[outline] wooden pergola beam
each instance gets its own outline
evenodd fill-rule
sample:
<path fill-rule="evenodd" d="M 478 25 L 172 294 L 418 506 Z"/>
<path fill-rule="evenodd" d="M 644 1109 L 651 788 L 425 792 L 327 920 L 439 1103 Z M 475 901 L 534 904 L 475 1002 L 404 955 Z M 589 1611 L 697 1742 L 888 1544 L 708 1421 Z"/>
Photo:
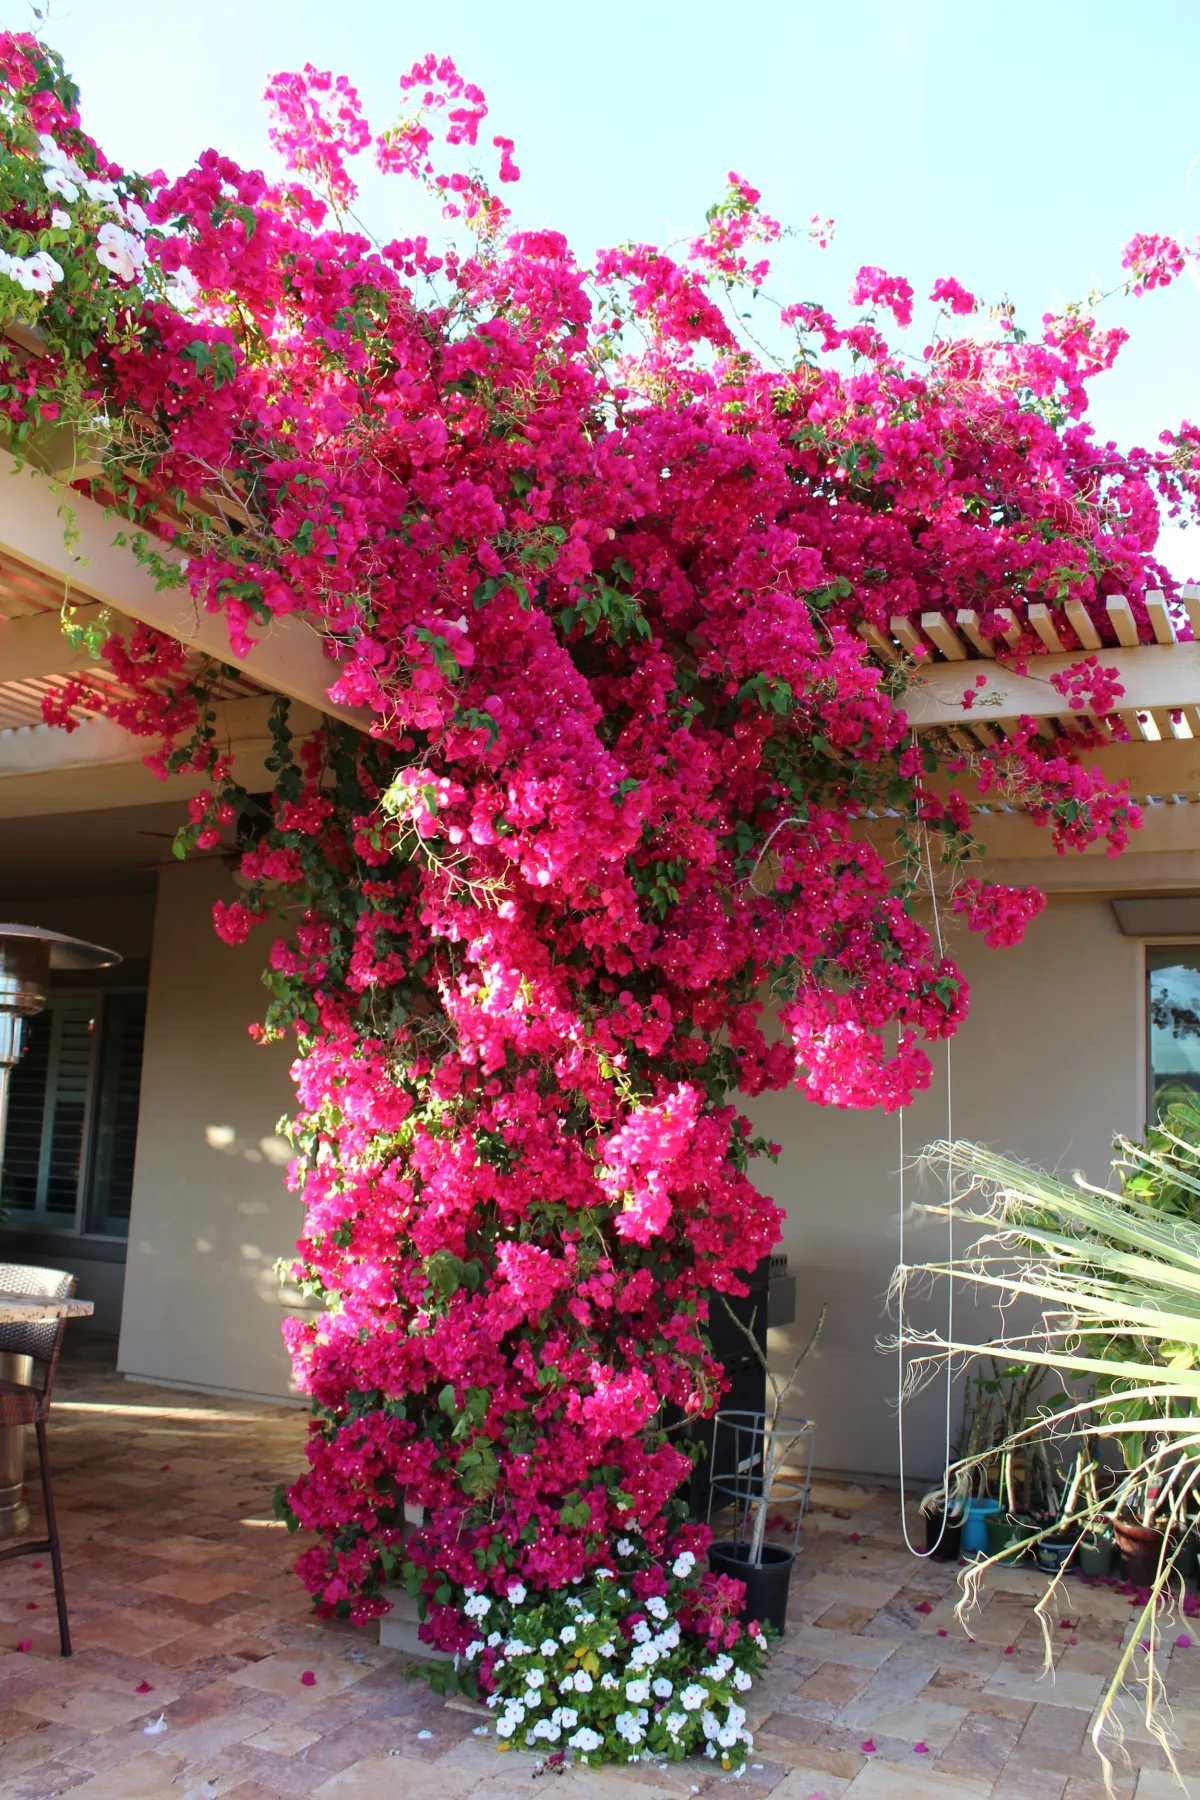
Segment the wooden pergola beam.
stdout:
<path fill-rule="evenodd" d="M 1051 677 L 1082 661 L 1081 651 L 1032 657 L 1025 676 L 991 661 L 925 666 L 915 679 L 903 702 L 910 724 L 917 728 L 1012 719 L 1024 714 L 1037 718 L 1060 715 L 1069 710 L 1065 698 L 1051 685 Z M 1125 690 L 1117 705 L 1122 712 L 1181 708 L 1200 704 L 1200 642 L 1148 645 L 1095 652 L 1098 664 L 1113 671 Z M 963 711 L 963 692 L 971 687 L 977 673 L 986 676 L 986 685 L 976 690 L 970 712 Z"/>
<path fill-rule="evenodd" d="M 337 662 L 327 654 L 321 634 L 296 613 L 275 618 L 247 653 L 233 651 L 224 613 L 207 614 L 184 588 L 161 589 L 128 548 L 113 542 L 120 524 L 96 502 L 0 455 L 0 544 L 8 553 L 56 581 L 72 599 L 89 599 L 113 608 L 237 669 L 263 687 L 285 695 L 366 730 L 373 716 L 365 709 L 340 706 L 330 701 L 327 690 L 337 676 Z M 78 534 L 69 548 L 64 537 L 64 517 L 69 507 Z M 0 659 L 0 681 L 9 678 Z"/>
<path fill-rule="evenodd" d="M 0 619 L 0 683 L 42 679 L 52 676 L 85 673 L 96 666 L 85 649 L 76 650 L 63 634 L 58 612 L 48 611 L 10 619 Z M 78 607 L 77 622 L 84 626 L 103 610 L 93 602 Z M 119 630 L 121 623 L 119 618 L 115 623 Z"/>

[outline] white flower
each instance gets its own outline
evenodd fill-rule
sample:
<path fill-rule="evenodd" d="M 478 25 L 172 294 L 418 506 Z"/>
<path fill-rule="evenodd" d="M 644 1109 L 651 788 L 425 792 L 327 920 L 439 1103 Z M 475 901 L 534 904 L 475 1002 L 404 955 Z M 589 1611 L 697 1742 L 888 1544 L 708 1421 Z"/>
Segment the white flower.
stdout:
<path fill-rule="evenodd" d="M 576 1596 L 566 1596 L 565 1601 L 566 1607 L 573 1612 L 580 1612 L 583 1602 Z"/>
<path fill-rule="evenodd" d="M 582 1624 L 589 1624 L 594 1622 L 596 1615 L 588 1610 L 584 1609 L 578 1613 L 578 1621 Z"/>
<path fill-rule="evenodd" d="M 533 1729 L 534 1738 L 540 1737 L 551 1743 L 556 1742 L 561 1734 L 561 1726 L 551 1719 L 541 1719 Z"/>
<path fill-rule="evenodd" d="M 533 1647 L 517 1639 L 509 1639 L 504 1647 L 506 1655 L 511 1658 L 533 1654 Z"/>
<path fill-rule="evenodd" d="M 557 1654 L 558 1648 L 557 1642 L 553 1639 L 548 1638 L 541 1643 L 539 1647 L 539 1654 L 545 1657 L 549 1657 Z"/>
<path fill-rule="evenodd" d="M 650 1697 L 650 1688 L 649 1681 L 643 1677 L 627 1683 L 625 1690 L 625 1698 L 636 1705 L 644 1704 Z"/>
<path fill-rule="evenodd" d="M 673 1690 L 673 1685 L 669 1679 L 660 1676 L 653 1680 L 653 1692 L 656 1697 L 663 1699 L 671 1697 Z"/>
<path fill-rule="evenodd" d="M 718 1735 L 721 1729 L 720 1723 L 714 1714 L 709 1710 L 705 1710 L 701 1717 L 701 1726 L 705 1737 L 710 1740 L 715 1739 Z"/>
<path fill-rule="evenodd" d="M 715 1759 L 718 1753 L 717 1748 L 714 1742 L 708 1741 L 705 1745 L 705 1755 L 710 1758 Z"/>
<path fill-rule="evenodd" d="M 516 1723 L 523 1721 L 526 1715 L 526 1708 L 520 1700 L 510 1696 L 505 1703 L 505 1716 Z"/>
<path fill-rule="evenodd" d="M 720 1746 L 727 1748 L 732 1747 L 739 1740 L 737 1731 L 727 1726 L 718 1732 L 717 1741 Z"/>
<path fill-rule="evenodd" d="M 56 229 L 69 229 L 72 223 L 70 214 L 60 208 L 55 208 L 51 214 L 51 226 Z"/>
<path fill-rule="evenodd" d="M 603 1657 L 610 1657 L 615 1654 L 615 1646 L 611 1640 L 607 1640 L 598 1647 L 598 1654 Z"/>
<path fill-rule="evenodd" d="M 616 1676 L 610 1671 L 606 1671 L 601 1678 L 600 1685 L 602 1689 L 611 1691 L 619 1689 L 620 1683 Z"/>
<path fill-rule="evenodd" d="M 467 1646 L 463 1654 L 466 1660 L 471 1661 L 485 1648 L 484 1643 L 482 1639 L 477 1639 Z"/>
<path fill-rule="evenodd" d="M 93 178 L 85 178 L 83 182 L 84 189 L 89 199 L 98 204 L 114 208 L 119 207 L 119 198 L 115 186 L 107 181 Z"/>
<path fill-rule="evenodd" d="M 696 1557 L 689 1551 L 682 1551 L 672 1565 L 672 1573 L 677 1579 L 684 1580 L 690 1575 L 696 1564 Z"/>
<path fill-rule="evenodd" d="M 490 1609 L 490 1599 L 483 1593 L 473 1593 L 464 1604 L 463 1610 L 466 1616 L 473 1619 L 481 1619 Z"/>
<path fill-rule="evenodd" d="M 189 269 L 182 266 L 173 273 L 166 290 L 166 297 L 178 311 L 187 312 L 195 306 L 199 295 L 199 285 Z"/>
<path fill-rule="evenodd" d="M 487 1638 L 487 1643 L 488 1647 L 494 1648 L 500 1645 L 503 1641 L 502 1634 L 498 1631 L 492 1631 Z"/>
<path fill-rule="evenodd" d="M 660 1596 L 652 1596 L 645 1601 L 646 1611 L 653 1617 L 661 1622 L 667 1619 L 669 1615 L 669 1611 L 666 1601 Z"/>
<path fill-rule="evenodd" d="M 653 1635 L 650 1628 L 644 1620 L 640 1620 L 632 1627 L 632 1637 L 634 1642 L 640 1644 L 647 1644 Z"/>
<path fill-rule="evenodd" d="M 568 1741 L 571 1747 L 586 1753 L 598 1749 L 603 1741 L 600 1735 L 590 1728 L 585 1726 L 580 1728 Z"/>
<path fill-rule="evenodd" d="M 686 1714 L 678 1712 L 673 1712 L 666 1716 L 663 1722 L 667 1731 L 673 1738 L 677 1738 L 688 1722 Z"/>
<path fill-rule="evenodd" d="M 555 1709 L 551 1716 L 552 1720 L 563 1728 L 569 1730 L 574 1728 L 578 1722 L 578 1713 L 576 1709 L 569 1707 L 560 1707 Z"/>
<path fill-rule="evenodd" d="M 100 229 L 97 235 L 96 255 L 99 262 L 110 269 L 124 281 L 131 281 L 135 278 L 138 266 L 130 247 L 135 241 L 117 225 L 105 224 Z"/>
<path fill-rule="evenodd" d="M 55 166 L 43 168 L 43 179 L 48 190 L 59 195 L 70 203 L 79 200 L 79 188 L 62 168 Z"/>
<path fill-rule="evenodd" d="M 615 1572 L 607 1568 L 597 1568 L 594 1572 L 594 1578 L 598 1581 L 606 1581 L 615 1579 Z"/>
<path fill-rule="evenodd" d="M 507 1738 L 513 1735 L 517 1721 L 505 1716 L 496 1721 L 496 1735 L 500 1738 Z"/>
<path fill-rule="evenodd" d="M 686 1711 L 695 1711 L 704 1705 L 708 1697 L 705 1689 L 693 1683 L 687 1686 L 679 1696 L 680 1702 Z"/>
<path fill-rule="evenodd" d="M 730 1703 L 727 1714 L 727 1724 L 736 1728 L 744 1724 L 746 1717 L 745 1709 L 736 1703 Z"/>
<path fill-rule="evenodd" d="M 124 216 L 131 229 L 140 235 L 144 235 L 149 227 L 149 219 L 139 203 L 128 197 L 124 203 Z"/>
<path fill-rule="evenodd" d="M 624 1537 L 617 1541 L 616 1548 L 619 1555 L 626 1556 L 633 1554 L 635 1550 L 635 1546 L 629 1538 Z"/>
<path fill-rule="evenodd" d="M 614 1723 L 617 1733 L 628 1743 L 632 1746 L 638 1745 L 644 1737 L 644 1733 L 635 1715 L 628 1710 L 616 1716 Z"/>
<path fill-rule="evenodd" d="M 733 1682 L 736 1689 L 743 1692 L 748 1691 L 752 1685 L 752 1678 L 745 1670 L 739 1669 L 734 1672 Z"/>
<path fill-rule="evenodd" d="M 528 1591 L 522 1582 L 517 1582 L 508 1589 L 507 1598 L 511 1604 L 520 1606 L 525 1600 Z"/>
<path fill-rule="evenodd" d="M 568 1644 L 572 1643 L 576 1640 L 577 1634 L 576 1628 L 572 1625 L 568 1625 L 563 1627 L 559 1634 L 559 1639 L 562 1644 Z"/>
<path fill-rule="evenodd" d="M 64 272 L 61 266 L 48 252 L 42 251 L 27 259 L 14 258 L 11 272 L 14 279 L 28 291 L 47 294 L 62 280 Z"/>
<path fill-rule="evenodd" d="M 540 1703 L 541 1697 L 538 1688 L 526 1688 L 522 1697 L 524 1704 L 529 1708 L 536 1708 Z"/>
<path fill-rule="evenodd" d="M 530 1687 L 536 1689 L 541 1687 L 544 1683 L 546 1678 L 543 1670 L 536 1668 L 529 1671 L 526 1676 L 526 1680 Z"/>
<path fill-rule="evenodd" d="M 575 1674 L 574 1685 L 575 1691 L 580 1694 L 585 1694 L 591 1691 L 593 1686 L 592 1678 L 586 1670 L 578 1669 Z"/>

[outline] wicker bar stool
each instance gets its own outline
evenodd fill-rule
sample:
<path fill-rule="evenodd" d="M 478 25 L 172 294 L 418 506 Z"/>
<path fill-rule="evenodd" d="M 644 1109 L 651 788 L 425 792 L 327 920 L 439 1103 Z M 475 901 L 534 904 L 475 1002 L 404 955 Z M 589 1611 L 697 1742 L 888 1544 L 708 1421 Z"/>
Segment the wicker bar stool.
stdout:
<path fill-rule="evenodd" d="M 43 1324 L 0 1325 L 0 1352 L 30 1358 L 43 1369 L 41 1386 L 0 1379 L 0 1427 L 35 1426 L 41 1482 L 48 1535 L 47 1540 L 23 1541 L 0 1550 L 0 1563 L 20 1555 L 47 1552 L 51 1556 L 62 1656 L 71 1656 L 71 1648 L 62 1563 L 46 1437 L 54 1377 L 66 1321 L 61 1319 Z M 71 1299 L 76 1285 L 75 1276 L 58 1270 L 0 1263 L 0 1292 L 53 1300 Z"/>

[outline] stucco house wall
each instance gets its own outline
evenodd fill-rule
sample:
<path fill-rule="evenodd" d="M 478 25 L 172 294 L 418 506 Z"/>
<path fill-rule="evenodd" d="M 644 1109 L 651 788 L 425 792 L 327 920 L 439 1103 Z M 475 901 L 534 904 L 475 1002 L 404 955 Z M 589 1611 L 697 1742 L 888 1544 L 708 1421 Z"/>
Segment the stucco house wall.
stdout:
<path fill-rule="evenodd" d="M 1107 1179 L 1112 1133 L 1140 1130 L 1144 1105 L 1142 944 L 1121 934 L 1106 898 L 1053 896 L 1019 947 L 991 951 L 979 939 L 956 932 L 951 949 L 971 984 L 971 1014 L 950 1046 L 948 1094 L 945 1049 L 934 1048 L 934 1084 L 908 1111 L 904 1123 L 906 1161 L 949 1131 L 1066 1172 L 1083 1167 L 1093 1179 Z M 822 1108 L 784 1092 L 745 1103 L 756 1127 L 783 1146 L 779 1163 L 756 1162 L 753 1177 L 789 1211 L 782 1246 L 798 1279 L 797 1326 L 772 1336 L 775 1359 L 787 1365 L 789 1345 L 810 1328 L 823 1302 L 830 1308 L 821 1342 L 806 1366 L 797 1408 L 818 1421 L 817 1461 L 823 1468 L 890 1477 L 898 1472 L 895 1363 L 876 1348 L 892 1331 L 884 1301 L 899 1247 L 899 1127 L 897 1117 Z M 940 1473 L 944 1442 L 944 1387 L 922 1394 L 906 1408 L 906 1468 L 916 1479 Z M 928 1223 L 907 1226 L 907 1260 L 933 1259 L 944 1249 L 945 1227 Z M 945 1293 L 913 1302 L 913 1317 L 934 1323 L 945 1318 Z M 921 1174 L 911 1168 L 905 1182 L 908 1201 L 920 1200 Z M 977 1320 L 986 1332 L 996 1319 L 990 1312 Z"/>
<path fill-rule="evenodd" d="M 221 862 L 200 862 L 167 869 L 160 874 L 153 932 L 140 1115 L 118 1366 L 128 1374 L 235 1392 L 283 1396 L 290 1392 L 290 1369 L 279 1332 L 284 1313 L 274 1263 L 289 1253 L 300 1230 L 301 1206 L 282 1179 L 291 1152 L 275 1128 L 292 1103 L 289 1046 L 253 1043 L 246 1028 L 262 1016 L 266 998 L 261 981 L 263 940 L 233 949 L 217 939 L 212 927 L 212 901 L 236 894 Z"/>

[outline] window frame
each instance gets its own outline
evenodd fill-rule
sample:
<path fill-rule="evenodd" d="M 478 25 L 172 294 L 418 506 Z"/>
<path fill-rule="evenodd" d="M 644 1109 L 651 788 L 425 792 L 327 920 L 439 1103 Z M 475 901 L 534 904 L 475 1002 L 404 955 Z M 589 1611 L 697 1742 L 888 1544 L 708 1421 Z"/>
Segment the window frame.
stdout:
<path fill-rule="evenodd" d="M 85 1094 L 79 1174 L 76 1184 L 74 1214 L 72 1222 L 11 1205 L 0 1223 L 0 1237 L 13 1233 L 24 1237 L 119 1247 L 124 1252 L 129 1234 L 95 1229 L 89 1224 L 93 1209 L 91 1186 L 95 1167 L 100 1116 L 99 1097 L 99 1071 L 105 1028 L 105 1006 L 108 999 L 123 996 L 149 996 L 146 985 L 134 983 L 87 987 L 55 987 L 47 997 L 47 1011 L 55 1001 L 88 1001 L 94 1008 L 93 1039 Z M 53 1105 L 44 1106 L 39 1168 L 46 1157 L 47 1134 L 53 1134 Z M 48 1082 L 45 1096 L 49 1100 L 53 1091 Z M 138 1132 L 140 1136 L 140 1079 Z M 61 1028 L 54 1025 L 55 1041 Z"/>

